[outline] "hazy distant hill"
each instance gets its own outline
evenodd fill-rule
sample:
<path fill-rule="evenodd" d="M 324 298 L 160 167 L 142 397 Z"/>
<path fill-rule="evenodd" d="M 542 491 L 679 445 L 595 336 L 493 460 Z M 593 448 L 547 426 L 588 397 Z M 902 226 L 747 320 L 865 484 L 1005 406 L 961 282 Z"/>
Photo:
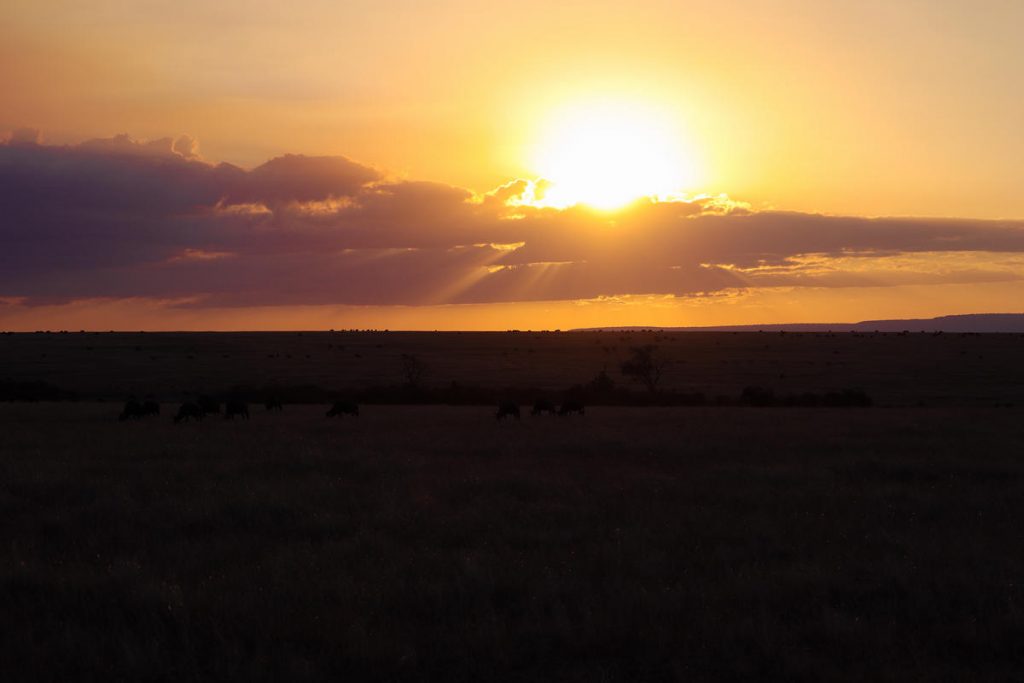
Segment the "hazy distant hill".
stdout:
<path fill-rule="evenodd" d="M 787 331 L 797 332 L 842 331 L 923 332 L 1024 333 L 1024 314 L 1018 313 L 1014 314 L 1005 313 L 1001 314 L 975 314 L 943 316 L 929 319 L 903 319 L 862 321 L 854 323 L 797 323 L 694 327 L 644 327 L 643 326 L 592 328 L 587 329 L 620 330 L 653 329 L 671 331 Z"/>

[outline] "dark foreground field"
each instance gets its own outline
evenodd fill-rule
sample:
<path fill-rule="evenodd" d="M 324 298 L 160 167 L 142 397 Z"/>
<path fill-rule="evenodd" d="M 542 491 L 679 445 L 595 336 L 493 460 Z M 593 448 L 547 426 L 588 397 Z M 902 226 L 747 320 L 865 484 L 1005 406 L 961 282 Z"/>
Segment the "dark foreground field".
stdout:
<path fill-rule="evenodd" d="M 167 418 L 118 424 L 114 404 L 0 404 L 0 666 L 4 680 L 452 680 L 574 681 L 743 680 L 1014 680 L 1024 672 L 1024 413 L 1019 409 L 590 408 L 586 417 L 495 423 L 493 409 L 477 407 L 365 407 L 359 420 L 326 421 L 322 406 L 287 407 L 284 415 L 257 413 L 249 423 L 217 420 L 174 426 Z"/>

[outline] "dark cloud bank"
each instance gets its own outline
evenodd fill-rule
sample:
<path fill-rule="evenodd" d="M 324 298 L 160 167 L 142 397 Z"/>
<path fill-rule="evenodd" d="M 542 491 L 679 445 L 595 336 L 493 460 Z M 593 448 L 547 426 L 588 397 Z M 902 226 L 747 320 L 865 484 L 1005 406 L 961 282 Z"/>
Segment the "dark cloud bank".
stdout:
<path fill-rule="evenodd" d="M 282 156 L 251 170 L 203 161 L 190 137 L 141 143 L 124 136 L 65 147 L 40 145 L 37 137 L 22 130 L 0 146 L 0 298 L 21 300 L 26 305 L 61 303 L 80 299 L 137 297 L 179 300 L 190 307 L 301 304 L 436 304 L 578 299 L 629 294 L 695 295 L 755 286 L 847 286 L 910 282 L 963 282 L 1019 279 L 1020 268 L 992 266 L 993 258 L 1024 253 L 1024 222 L 932 219 L 872 219 L 777 212 L 753 212 L 717 199 L 656 203 L 644 201 L 613 215 L 580 208 L 560 210 L 506 204 L 526 187 L 520 180 L 483 197 L 443 184 L 391 180 L 376 170 L 341 157 Z M 916 266 L 899 265 L 882 278 L 861 263 L 916 257 Z M 947 265 L 940 269 L 920 268 L 934 257 Z"/>

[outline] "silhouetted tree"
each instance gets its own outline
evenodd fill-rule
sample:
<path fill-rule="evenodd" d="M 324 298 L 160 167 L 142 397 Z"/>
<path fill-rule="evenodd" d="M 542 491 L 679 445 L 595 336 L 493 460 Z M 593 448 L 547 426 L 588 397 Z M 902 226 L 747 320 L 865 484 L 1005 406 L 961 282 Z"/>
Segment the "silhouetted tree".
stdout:
<path fill-rule="evenodd" d="M 615 382 L 607 373 L 604 368 L 586 385 L 587 390 L 599 394 L 607 394 L 615 391 Z"/>
<path fill-rule="evenodd" d="M 401 372 L 407 386 L 414 389 L 419 388 L 421 382 L 426 372 L 426 366 L 417 356 L 409 354 L 402 354 L 401 359 Z"/>
<path fill-rule="evenodd" d="M 664 370 L 668 366 L 668 361 L 660 356 L 656 346 L 652 345 L 638 347 L 632 347 L 630 359 L 621 363 L 620 368 L 622 374 L 631 379 L 641 383 L 652 393 L 656 392 Z"/>

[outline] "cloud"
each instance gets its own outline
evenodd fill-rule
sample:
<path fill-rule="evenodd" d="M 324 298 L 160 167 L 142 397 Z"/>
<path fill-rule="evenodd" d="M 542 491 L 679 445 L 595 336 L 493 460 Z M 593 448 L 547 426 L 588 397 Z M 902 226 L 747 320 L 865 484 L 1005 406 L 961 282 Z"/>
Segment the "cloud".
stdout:
<path fill-rule="evenodd" d="M 378 170 L 342 157 L 279 156 L 251 170 L 205 161 L 191 136 L 140 142 L 125 135 L 68 146 L 38 145 L 38 131 L 12 135 L 0 150 L 0 297 L 33 307 L 89 299 L 153 299 L 190 307 L 337 305 L 428 305 L 596 299 L 634 295 L 706 296 L 753 287 L 880 287 L 912 284 L 990 282 L 1019 279 L 1024 252 L 1024 222 L 959 219 L 865 218 L 751 210 L 748 205 L 719 196 L 663 201 L 640 200 L 621 212 L 609 213 L 578 207 L 561 210 L 540 206 L 545 183 L 518 179 L 484 195 L 439 183 L 391 180 Z"/>
<path fill-rule="evenodd" d="M 40 130 L 33 128 L 19 128 L 10 132 L 6 139 L 7 144 L 15 146 L 24 145 L 38 145 L 42 143 L 42 135 Z"/>
<path fill-rule="evenodd" d="M 172 143 L 172 151 L 184 158 L 191 159 L 195 159 L 199 158 L 199 145 L 196 139 L 187 135 L 181 135 Z"/>
<path fill-rule="evenodd" d="M 290 154 L 270 160 L 246 174 L 244 181 L 234 186 L 226 198 L 233 202 L 262 202 L 268 205 L 275 205 L 292 202 L 306 202 L 355 195 L 364 185 L 382 178 L 379 172 L 341 157 L 310 157 Z"/>

